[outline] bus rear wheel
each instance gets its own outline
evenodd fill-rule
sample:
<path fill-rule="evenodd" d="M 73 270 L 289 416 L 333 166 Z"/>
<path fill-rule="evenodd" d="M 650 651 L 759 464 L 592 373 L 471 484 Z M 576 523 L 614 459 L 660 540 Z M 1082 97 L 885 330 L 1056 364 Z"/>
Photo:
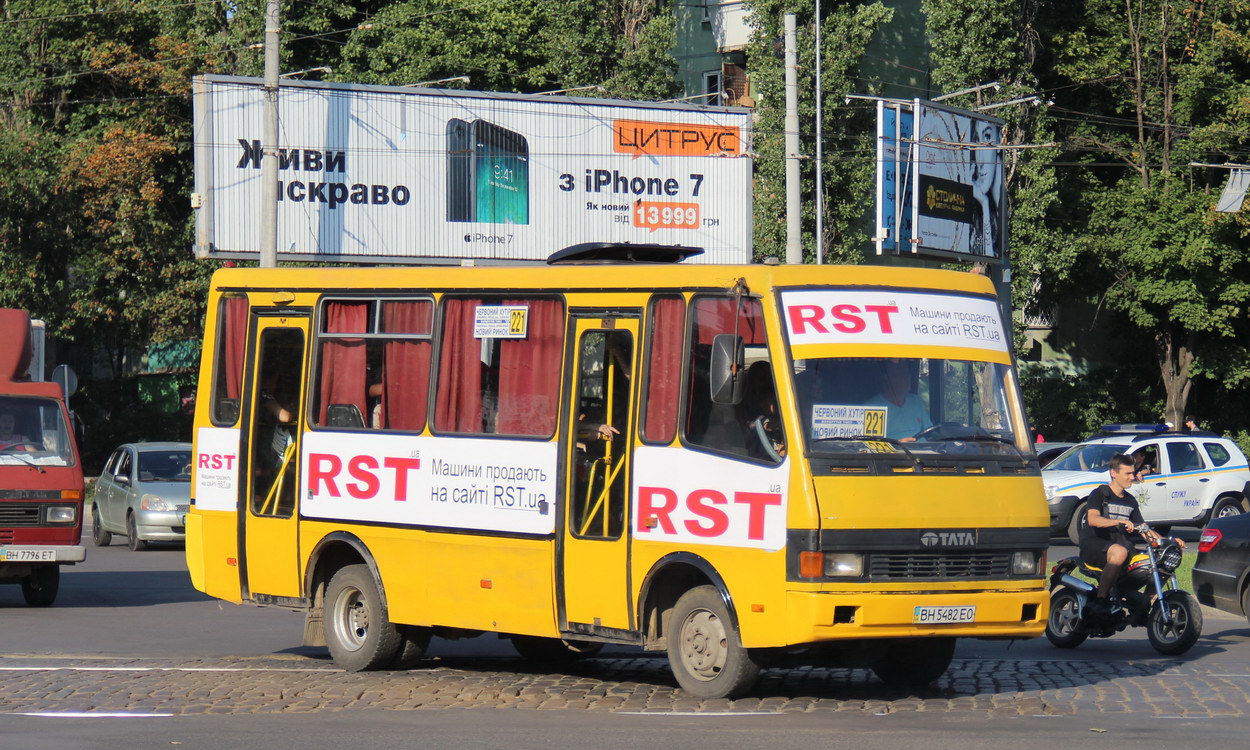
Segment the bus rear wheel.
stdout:
<path fill-rule="evenodd" d="M 670 615 L 666 635 L 670 668 L 682 689 L 698 698 L 736 698 L 748 692 L 758 679 L 760 666 L 749 650 L 742 646 L 739 630 L 719 591 L 714 586 L 706 585 L 690 589 L 678 599 Z"/>
<path fill-rule="evenodd" d="M 883 682 L 892 687 L 914 688 L 927 686 L 946 672 L 952 660 L 955 646 L 955 638 L 924 638 L 904 639 L 888 644 L 886 654 L 872 665 L 872 670 Z"/>
<path fill-rule="evenodd" d="M 335 664 L 350 672 L 377 670 L 390 666 L 399 654 L 404 639 L 399 629 L 389 621 L 380 593 L 368 568 L 361 563 L 340 568 L 331 579 L 326 596 L 328 603 L 324 626 L 326 642 Z"/>

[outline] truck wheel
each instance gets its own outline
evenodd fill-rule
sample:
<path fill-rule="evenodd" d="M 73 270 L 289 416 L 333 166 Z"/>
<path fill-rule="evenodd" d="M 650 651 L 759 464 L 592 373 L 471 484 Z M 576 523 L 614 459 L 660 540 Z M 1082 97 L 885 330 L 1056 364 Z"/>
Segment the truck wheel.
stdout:
<path fill-rule="evenodd" d="M 603 644 L 595 642 L 519 635 L 514 635 L 510 639 L 514 648 L 522 658 L 539 663 L 567 664 L 571 662 L 598 654 L 603 649 Z"/>
<path fill-rule="evenodd" d="M 1161 654 L 1172 656 L 1185 653 L 1194 645 L 1201 634 L 1203 619 L 1201 609 L 1196 600 L 1186 591 L 1166 592 L 1164 599 L 1155 602 L 1148 615 L 1147 632 L 1151 645 Z M 1163 606 L 1167 606 L 1171 620 L 1170 624 L 1163 621 Z"/>
<path fill-rule="evenodd" d="M 21 583 L 21 587 L 24 599 L 28 605 L 38 607 L 48 607 L 55 601 L 59 589 L 60 569 L 58 565 L 42 565 L 35 568 Z"/>
<path fill-rule="evenodd" d="M 148 546 L 147 542 L 141 539 L 138 534 L 137 527 L 133 513 L 127 514 L 127 546 L 132 551 L 142 551 L 146 550 Z"/>
<path fill-rule="evenodd" d="M 736 698 L 747 692 L 758 679 L 760 667 L 748 649 L 742 646 L 737 624 L 729 613 L 719 591 L 714 586 L 706 585 L 691 589 L 679 598 L 672 611 L 666 628 L 667 650 L 670 667 L 681 688 L 697 698 Z"/>
<path fill-rule="evenodd" d="M 371 573 L 363 563 L 346 566 L 337 571 L 331 579 L 326 596 L 325 639 L 335 664 L 350 672 L 367 671 L 385 668 L 395 660 L 403 644 L 403 638 L 398 628 L 390 622 Z"/>
<path fill-rule="evenodd" d="M 1048 640 L 1055 646 L 1061 648 L 1075 648 L 1085 641 L 1089 635 L 1079 629 L 1080 619 L 1080 604 L 1076 593 L 1068 586 L 1060 586 L 1052 591 L 1045 634 Z"/>
<path fill-rule="evenodd" d="M 97 507 L 93 505 L 92 512 L 92 521 L 93 531 L 92 536 L 94 545 L 98 547 L 104 547 L 110 545 L 112 538 L 112 534 L 104 529 Z"/>
<path fill-rule="evenodd" d="M 955 638 L 931 638 L 904 639 L 887 645 L 887 654 L 872 665 L 872 671 L 889 686 L 914 688 L 927 686 L 947 671 L 952 660 L 955 646 Z"/>

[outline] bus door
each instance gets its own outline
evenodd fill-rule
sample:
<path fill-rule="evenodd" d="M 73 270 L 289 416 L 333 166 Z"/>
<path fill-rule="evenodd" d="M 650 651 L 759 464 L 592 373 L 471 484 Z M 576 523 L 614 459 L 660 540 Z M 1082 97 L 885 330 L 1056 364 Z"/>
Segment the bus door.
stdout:
<path fill-rule="evenodd" d="M 257 347 L 247 404 L 244 498 L 245 512 L 239 512 L 244 552 L 240 573 L 246 599 L 297 597 L 301 595 L 298 546 L 298 489 L 299 445 L 304 411 L 305 353 L 309 327 L 308 314 L 284 311 L 279 315 L 254 315 Z"/>
<path fill-rule="evenodd" d="M 562 631 L 605 634 L 633 629 L 628 563 L 629 539 L 627 524 L 635 407 L 635 363 L 637 354 L 639 317 L 622 317 L 620 313 L 574 315 L 571 319 L 572 368 L 570 405 L 564 430 L 564 504 L 560 551 L 561 610 L 560 623 Z"/>

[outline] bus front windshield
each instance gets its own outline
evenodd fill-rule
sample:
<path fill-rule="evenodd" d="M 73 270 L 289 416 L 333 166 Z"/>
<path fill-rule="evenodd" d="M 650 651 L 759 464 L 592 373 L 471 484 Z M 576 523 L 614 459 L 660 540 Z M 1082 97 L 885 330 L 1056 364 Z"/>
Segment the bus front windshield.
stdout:
<path fill-rule="evenodd" d="M 842 454 L 881 451 L 887 444 L 893 452 L 908 453 L 921 459 L 927 456 L 993 455 L 1021 460 L 1024 456 L 1011 411 L 1014 387 L 1008 366 L 988 362 L 926 358 L 838 358 L 797 359 L 794 364 L 794 381 L 806 442 L 812 454 Z"/>

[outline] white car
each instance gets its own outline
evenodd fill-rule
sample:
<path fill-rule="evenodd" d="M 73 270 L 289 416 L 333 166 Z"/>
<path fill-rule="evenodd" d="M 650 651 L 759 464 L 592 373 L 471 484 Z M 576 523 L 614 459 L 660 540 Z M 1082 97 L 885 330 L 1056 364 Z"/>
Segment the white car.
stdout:
<path fill-rule="evenodd" d="M 1077 544 L 1077 523 L 1084 510 L 1083 501 L 1098 485 L 1108 482 L 1108 463 L 1113 455 L 1120 453 L 1143 458 L 1144 477 L 1131 491 L 1139 502 L 1144 519 L 1154 527 L 1166 531 L 1172 525 L 1202 527 L 1212 518 L 1239 514 L 1250 510 L 1250 470 L 1245 456 L 1235 443 L 1214 433 L 1197 431 L 1187 433 L 1155 431 L 1152 425 L 1106 425 L 1101 436 L 1075 445 L 1048 465 L 1042 475 L 1050 511 L 1052 535 L 1067 535 Z"/>

